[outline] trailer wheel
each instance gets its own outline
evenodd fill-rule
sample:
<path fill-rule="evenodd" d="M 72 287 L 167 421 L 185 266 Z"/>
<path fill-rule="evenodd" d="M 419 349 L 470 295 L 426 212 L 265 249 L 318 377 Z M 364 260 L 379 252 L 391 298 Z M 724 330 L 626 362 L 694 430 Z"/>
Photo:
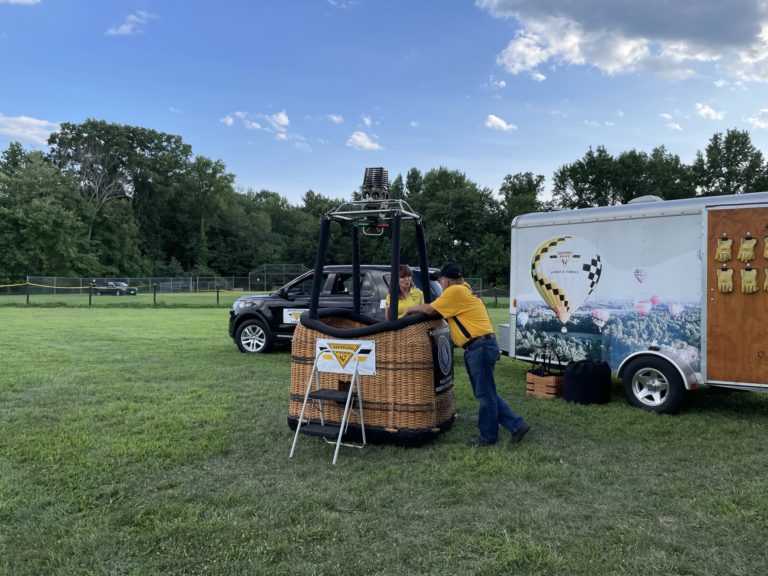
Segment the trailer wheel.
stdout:
<path fill-rule="evenodd" d="M 623 375 L 623 391 L 629 403 L 634 406 L 649 411 L 667 414 L 676 414 L 681 408 L 685 391 L 681 376 L 669 362 L 659 357 L 652 356 L 650 357 L 641 357 L 631 361 L 627 366 Z"/>

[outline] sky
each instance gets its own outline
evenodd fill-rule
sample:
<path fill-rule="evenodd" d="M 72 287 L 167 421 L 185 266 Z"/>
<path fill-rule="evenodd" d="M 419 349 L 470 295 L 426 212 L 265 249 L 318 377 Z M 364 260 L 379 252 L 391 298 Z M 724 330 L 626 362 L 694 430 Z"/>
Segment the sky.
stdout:
<path fill-rule="evenodd" d="M 181 136 L 196 154 L 223 161 L 241 190 L 271 190 L 298 205 L 308 189 L 331 198 L 348 198 L 361 185 L 365 167 L 384 166 L 392 179 L 414 167 L 424 172 L 441 166 L 462 172 L 478 185 L 497 191 L 506 175 L 529 171 L 546 177 L 548 190 L 553 172 L 601 145 L 612 155 L 631 150 L 649 152 L 660 145 L 690 164 L 714 135 L 731 129 L 748 130 L 754 145 L 768 155 L 768 0 L 324 0 L 0 0 L 0 150 L 17 140 L 27 149 L 46 150 L 46 138 L 63 122 L 78 123 L 90 118 L 149 128 Z"/>

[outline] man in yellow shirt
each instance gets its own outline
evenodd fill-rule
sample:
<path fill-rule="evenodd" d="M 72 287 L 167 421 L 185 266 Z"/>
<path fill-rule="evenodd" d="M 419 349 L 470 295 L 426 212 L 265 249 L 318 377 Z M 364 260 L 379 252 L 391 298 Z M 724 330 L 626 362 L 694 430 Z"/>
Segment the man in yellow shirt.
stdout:
<path fill-rule="evenodd" d="M 410 307 L 424 303 L 424 299 L 423 292 L 413 285 L 413 274 L 411 268 L 407 265 L 401 264 L 399 268 L 399 283 L 398 306 L 398 318 L 404 316 L 406 309 Z M 386 300 L 385 318 L 390 320 L 389 313 L 390 297 L 388 293 Z"/>
<path fill-rule="evenodd" d="M 449 261 L 440 271 L 439 280 L 444 292 L 430 304 L 422 304 L 408 308 L 404 314 L 424 313 L 445 318 L 448 322 L 452 339 L 455 344 L 464 348 L 464 359 L 474 395 L 479 402 L 478 426 L 480 435 L 468 441 L 469 446 L 487 446 L 497 443 L 499 424 L 511 432 L 511 443 L 515 444 L 521 441 L 531 426 L 517 413 L 497 394 L 493 372 L 500 353 L 493 330 L 493 326 L 484 303 L 478 296 L 474 295 L 464 281 L 462 271 L 458 264 Z"/>

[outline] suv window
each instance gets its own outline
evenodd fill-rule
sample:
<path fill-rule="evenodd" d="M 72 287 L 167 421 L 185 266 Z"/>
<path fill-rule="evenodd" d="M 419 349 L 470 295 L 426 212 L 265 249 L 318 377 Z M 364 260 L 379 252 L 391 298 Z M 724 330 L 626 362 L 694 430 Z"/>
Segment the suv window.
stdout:
<path fill-rule="evenodd" d="M 287 292 L 287 296 L 291 299 L 303 297 L 309 297 L 311 293 L 313 281 L 313 275 L 311 274 L 299 282 L 298 282 L 289 286 Z M 323 276 L 321 293 L 325 293 L 325 286 L 327 282 L 329 274 L 324 272 Z"/>
<path fill-rule="evenodd" d="M 331 294 L 353 294 L 353 285 L 352 274 L 337 273 L 333 284 Z M 374 289 L 372 281 L 369 273 L 363 273 L 361 276 L 361 296 L 372 296 Z"/>
<path fill-rule="evenodd" d="M 436 299 L 442 292 L 442 288 L 437 280 L 430 280 L 430 284 L 432 297 L 432 300 Z M 421 278 L 420 273 L 414 272 L 413 276 L 414 285 L 423 291 L 421 284 Z M 390 274 L 384 274 L 383 277 L 385 285 L 389 288 L 390 284 Z"/>

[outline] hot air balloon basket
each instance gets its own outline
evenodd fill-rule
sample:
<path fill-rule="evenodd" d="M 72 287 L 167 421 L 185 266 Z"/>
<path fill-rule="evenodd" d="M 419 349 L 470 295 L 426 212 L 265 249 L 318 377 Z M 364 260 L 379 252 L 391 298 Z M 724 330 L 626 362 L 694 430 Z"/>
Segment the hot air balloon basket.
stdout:
<path fill-rule="evenodd" d="M 531 370 L 527 371 L 525 382 L 527 395 L 539 398 L 559 398 L 563 396 L 564 374 L 564 370 L 558 357 L 551 350 L 546 350 L 539 356 L 535 357 Z"/>
<path fill-rule="evenodd" d="M 412 446 L 419 446 L 451 427 L 456 415 L 454 401 L 451 341 L 446 336 L 443 363 L 450 377 L 443 386 L 436 386 L 435 372 L 437 367 L 433 349 L 431 333 L 436 330 L 448 332 L 448 327 L 444 320 L 430 320 L 394 329 L 380 331 L 355 338 L 374 342 L 376 353 L 376 374 L 360 376 L 364 413 L 364 425 L 368 442 Z M 322 318 L 314 323 L 304 318 L 297 326 L 292 342 L 291 363 L 291 385 L 288 420 L 290 428 L 295 429 L 301 410 L 303 397 L 313 366 L 317 339 L 336 338 L 346 340 L 344 336 L 339 337 L 340 332 L 351 332 L 366 327 L 363 323 L 337 315 Z M 351 376 L 321 371 L 318 375 L 320 388 L 341 390 L 348 386 Z M 326 403 L 323 409 L 325 421 L 336 426 L 341 420 L 344 406 Z M 359 432 L 359 413 L 351 416 L 349 431 L 353 438 Z M 320 418 L 317 405 L 309 416 L 314 420 Z"/>
<path fill-rule="evenodd" d="M 536 374 L 529 370 L 526 374 L 526 392 L 528 396 L 539 398 L 558 398 L 562 397 L 564 378 L 562 375 L 553 375 L 541 376 Z"/>

